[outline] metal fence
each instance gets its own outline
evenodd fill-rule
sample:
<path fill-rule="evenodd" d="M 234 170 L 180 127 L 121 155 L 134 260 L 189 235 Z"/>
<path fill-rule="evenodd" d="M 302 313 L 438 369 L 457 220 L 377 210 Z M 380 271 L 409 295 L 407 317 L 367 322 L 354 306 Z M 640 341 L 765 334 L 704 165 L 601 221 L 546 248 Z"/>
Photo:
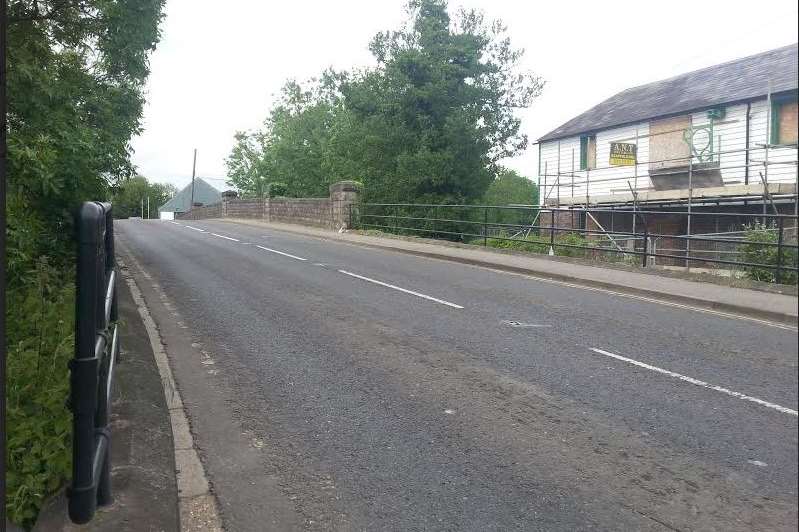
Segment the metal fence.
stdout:
<path fill-rule="evenodd" d="M 442 239 L 492 247 L 511 248 L 553 255 L 562 255 L 614 262 L 626 262 L 643 266 L 679 266 L 717 270 L 743 270 L 758 280 L 795 283 L 797 272 L 797 215 L 695 211 L 586 208 L 547 208 L 532 206 L 502 206 L 361 203 L 351 207 L 349 227 Z M 694 230 L 690 235 L 681 230 L 688 222 L 691 216 Z"/>
<path fill-rule="evenodd" d="M 91 521 L 98 505 L 103 506 L 111 503 L 110 469 L 110 435 L 109 422 L 114 364 L 119 352 L 117 321 L 116 271 L 115 267 L 113 217 L 111 203 L 86 202 L 81 207 L 76 219 L 78 247 L 76 289 L 75 356 L 70 362 L 71 378 L 70 406 L 73 413 L 73 472 L 71 485 L 68 490 L 68 507 L 70 519 L 79 525 Z"/>

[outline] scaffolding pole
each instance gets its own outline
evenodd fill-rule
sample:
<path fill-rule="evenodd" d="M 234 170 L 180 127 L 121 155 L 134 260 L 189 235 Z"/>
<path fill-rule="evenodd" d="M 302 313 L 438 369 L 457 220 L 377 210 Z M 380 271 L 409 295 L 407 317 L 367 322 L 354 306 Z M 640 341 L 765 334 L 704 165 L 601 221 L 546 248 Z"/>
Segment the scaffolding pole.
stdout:
<path fill-rule="evenodd" d="M 541 205 L 546 205 L 546 201 L 549 195 L 547 191 L 547 173 L 548 161 L 544 161 L 544 181 L 543 194 L 543 198 L 540 202 Z M 539 194 L 541 194 L 541 190 L 539 188 Z M 540 175 L 539 180 L 540 182 Z"/>
<path fill-rule="evenodd" d="M 623 249 L 619 246 L 610 233 L 606 230 L 604 228 L 590 212 L 586 208 L 586 214 L 607 237 L 620 252 L 625 253 Z"/>
<path fill-rule="evenodd" d="M 575 155 L 575 151 L 572 147 L 571 154 L 571 174 L 570 178 L 571 182 L 571 198 L 572 204 L 574 201 L 574 175 Z M 574 229 L 574 214 L 572 210 L 570 218 L 571 224 L 571 228 Z"/>
<path fill-rule="evenodd" d="M 686 254 L 686 258 L 690 257 L 691 243 L 691 235 L 692 229 L 691 225 L 692 217 L 692 212 L 693 178 L 693 152 L 689 156 L 688 179 L 688 191 L 687 214 L 687 227 Z M 690 269 L 691 261 L 686 259 L 686 266 L 689 271 Z"/>
<path fill-rule="evenodd" d="M 556 171 L 557 175 L 556 184 L 557 188 L 556 193 L 556 207 L 560 208 L 560 184 L 561 170 L 560 166 L 561 156 L 561 142 L 562 141 L 558 140 L 557 155 L 557 164 Z M 554 214 L 553 219 L 554 221 Z"/>
<path fill-rule="evenodd" d="M 575 153 L 574 148 L 572 148 L 571 153 L 571 197 L 573 202 L 574 194 L 574 175 L 575 157 Z"/>
<path fill-rule="evenodd" d="M 766 204 L 766 200 L 768 196 L 768 178 L 769 156 L 769 150 L 772 139 L 771 140 L 772 124 L 772 89 L 771 80 L 769 80 L 767 90 L 767 105 L 766 136 L 764 163 L 764 175 L 760 177 L 763 182 L 763 213 L 765 216 L 767 209 Z M 766 220 L 764 216 L 764 225 L 766 224 Z"/>
<path fill-rule="evenodd" d="M 635 135 L 635 147 L 634 175 L 634 185 L 633 187 L 636 192 L 634 194 L 633 215 L 632 222 L 632 232 L 635 233 L 636 229 L 636 214 L 635 212 L 637 200 L 638 180 L 638 154 L 639 134 L 639 130 L 636 126 Z M 629 187 L 629 181 L 628 184 Z"/>
<path fill-rule="evenodd" d="M 588 167 L 586 170 L 586 180 L 585 185 L 586 189 L 585 200 L 586 200 L 585 207 L 588 208 L 590 203 L 589 193 L 590 175 L 590 170 Z"/>

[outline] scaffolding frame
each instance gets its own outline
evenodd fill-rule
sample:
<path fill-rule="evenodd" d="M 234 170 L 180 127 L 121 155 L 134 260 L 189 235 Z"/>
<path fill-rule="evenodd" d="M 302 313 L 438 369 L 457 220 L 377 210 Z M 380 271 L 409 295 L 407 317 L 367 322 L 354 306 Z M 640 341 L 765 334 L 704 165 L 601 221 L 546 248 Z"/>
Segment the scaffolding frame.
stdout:
<path fill-rule="evenodd" d="M 716 163 L 702 163 L 695 171 L 694 162 L 696 155 L 691 148 L 687 156 L 641 162 L 636 159 L 630 175 L 591 179 L 591 171 L 624 168 L 619 166 L 609 166 L 580 169 L 586 176 L 575 182 L 574 148 L 571 157 L 571 167 L 568 173 L 561 173 L 561 138 L 557 142 L 557 167 L 555 175 L 548 173 L 548 161 L 544 161 L 544 172 L 538 180 L 541 207 L 551 206 L 547 199 L 554 193 L 556 199 L 554 207 L 561 209 L 561 191 L 564 178 L 569 179 L 564 185 L 570 189 L 569 209 L 588 209 L 592 207 L 590 187 L 599 183 L 624 182 L 631 193 L 632 201 L 613 202 L 594 195 L 594 208 L 614 208 L 631 205 L 634 214 L 642 208 L 638 193 L 652 188 L 639 189 L 639 165 L 647 164 L 647 181 L 651 182 L 650 165 L 658 163 L 686 163 L 688 167 L 673 165 L 679 168 L 672 171 L 658 171 L 657 176 L 678 175 L 688 175 L 687 198 L 664 199 L 642 202 L 647 206 L 684 205 L 687 210 L 687 251 L 690 255 L 693 208 L 716 204 L 719 208 L 722 203 L 750 205 L 762 204 L 764 219 L 769 205 L 775 215 L 779 212 L 777 205 L 793 202 L 793 216 L 799 215 L 799 155 L 797 151 L 799 144 L 773 144 L 771 137 L 773 114 L 771 83 L 769 82 L 766 100 L 766 142 L 752 145 L 750 141 L 750 118 L 751 102 L 747 103 L 746 118 L 745 147 L 728 150 L 722 150 L 722 136 L 718 135 L 711 153 L 711 161 L 715 158 Z M 699 204 L 694 201 L 694 172 L 710 170 L 718 171 L 724 188 L 737 182 L 724 183 L 724 171 L 743 170 L 745 185 L 749 185 L 749 176 L 753 169 L 760 178 L 762 193 L 758 194 L 703 196 Z M 769 182 L 769 168 L 776 167 L 794 167 L 793 192 L 772 194 Z M 637 147 L 641 139 L 684 131 L 685 128 L 641 135 L 637 126 L 634 137 L 619 139 L 615 142 L 634 141 Z M 793 159 L 782 161 L 769 158 L 775 150 L 793 150 Z M 724 166 L 721 157 L 744 153 L 744 163 Z M 575 188 L 585 186 L 584 202 L 576 201 Z M 739 120 L 720 120 L 715 125 L 722 125 L 741 122 Z M 752 159 L 752 152 L 764 154 L 762 160 Z M 632 216 L 632 229 L 635 234 L 637 216 Z M 601 230 L 610 238 L 613 231 L 612 222 L 610 231 Z M 594 219 L 596 226 L 602 226 Z M 714 124 L 712 117 L 709 123 Z M 614 195 L 611 189 L 610 197 Z"/>

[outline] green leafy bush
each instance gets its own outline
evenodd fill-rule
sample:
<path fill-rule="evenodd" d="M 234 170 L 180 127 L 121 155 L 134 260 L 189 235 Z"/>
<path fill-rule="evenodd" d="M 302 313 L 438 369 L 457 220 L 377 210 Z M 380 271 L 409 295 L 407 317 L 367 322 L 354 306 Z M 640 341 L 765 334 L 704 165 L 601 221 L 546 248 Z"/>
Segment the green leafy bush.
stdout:
<path fill-rule="evenodd" d="M 774 244 L 778 242 L 778 232 L 774 227 L 760 223 L 756 223 L 745 230 L 745 243 L 739 246 L 743 261 L 750 263 L 776 266 L 778 262 L 778 246 L 762 244 Z M 776 269 L 765 267 L 751 266 L 746 268 L 746 274 L 750 279 L 767 282 L 776 282 Z M 783 248 L 782 266 L 797 267 L 797 249 Z M 797 285 L 797 275 L 795 271 L 783 270 L 781 280 L 783 284 Z M 791 243 L 795 244 L 795 240 Z"/>
<path fill-rule="evenodd" d="M 506 234 L 501 234 L 499 238 L 487 238 L 486 245 L 490 247 L 505 249 L 511 249 L 542 254 L 548 254 L 550 247 L 550 238 L 544 236 L 532 235 L 520 238 L 514 237 L 513 241 L 505 238 L 513 238 Z M 572 247 L 566 247 L 558 246 L 558 244 L 564 244 L 570 246 L 585 246 L 590 244 L 586 240 L 582 235 L 575 233 L 566 233 L 555 238 L 554 254 L 558 256 L 577 257 L 585 257 L 590 250 L 581 249 Z M 483 245 L 483 239 L 473 239 L 470 243 L 479 245 Z"/>
<path fill-rule="evenodd" d="M 272 182 L 267 185 L 267 195 L 270 197 L 277 197 L 286 196 L 288 190 L 288 186 L 286 183 L 278 182 Z"/>
<path fill-rule="evenodd" d="M 566 233 L 556 237 L 556 244 L 560 244 L 570 246 L 576 246 L 597 245 L 594 243 L 587 243 L 585 237 L 577 233 Z M 555 246 L 555 255 L 571 257 L 585 257 L 591 250 L 577 248 L 575 247 L 563 247 Z"/>
<path fill-rule="evenodd" d="M 511 249 L 535 253 L 544 254 L 548 253 L 550 243 L 548 238 L 541 237 L 533 235 L 519 239 L 509 240 L 503 238 L 511 238 L 511 236 L 503 233 L 500 238 L 488 238 L 486 241 L 486 246 L 503 249 Z M 483 239 L 475 239 L 470 243 L 481 245 L 483 244 Z"/>
<path fill-rule="evenodd" d="M 41 259 L 34 269 L 28 272 L 18 285 L 9 287 L 7 292 L 8 310 L 8 359 L 7 400 L 8 431 L 7 478 L 7 509 L 10 520 L 28 528 L 33 524 L 44 499 L 55 491 L 69 478 L 71 465 L 71 416 L 65 405 L 69 390 L 69 374 L 66 363 L 72 357 L 74 321 L 74 289 L 70 275 L 65 276 Z"/>

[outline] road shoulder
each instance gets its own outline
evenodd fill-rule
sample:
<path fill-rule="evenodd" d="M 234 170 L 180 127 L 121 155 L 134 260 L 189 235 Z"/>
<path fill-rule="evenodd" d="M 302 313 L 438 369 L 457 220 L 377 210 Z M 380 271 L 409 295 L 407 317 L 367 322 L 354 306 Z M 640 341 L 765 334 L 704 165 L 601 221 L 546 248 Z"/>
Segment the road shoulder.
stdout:
<path fill-rule="evenodd" d="M 214 367 L 214 353 L 208 353 L 198 339 L 200 331 L 193 330 L 167 296 L 156 279 L 145 270 L 134 250 L 128 247 L 124 232 L 117 232 L 117 252 L 126 265 L 122 275 L 136 287 L 133 298 L 141 298 L 140 308 L 147 311 L 145 319 L 156 332 L 159 339 L 156 355 L 163 374 L 168 371 L 170 384 L 164 386 L 174 398 L 169 413 L 180 413 L 186 417 L 174 425 L 182 531 L 249 530 L 300 530 L 304 528 L 304 521 L 281 489 L 279 480 L 274 474 L 264 474 L 265 462 L 269 461 L 262 447 L 238 421 L 233 406 L 235 399 L 220 382 L 223 377 Z M 263 508 L 268 508 L 268 517 L 264 519 Z"/>

